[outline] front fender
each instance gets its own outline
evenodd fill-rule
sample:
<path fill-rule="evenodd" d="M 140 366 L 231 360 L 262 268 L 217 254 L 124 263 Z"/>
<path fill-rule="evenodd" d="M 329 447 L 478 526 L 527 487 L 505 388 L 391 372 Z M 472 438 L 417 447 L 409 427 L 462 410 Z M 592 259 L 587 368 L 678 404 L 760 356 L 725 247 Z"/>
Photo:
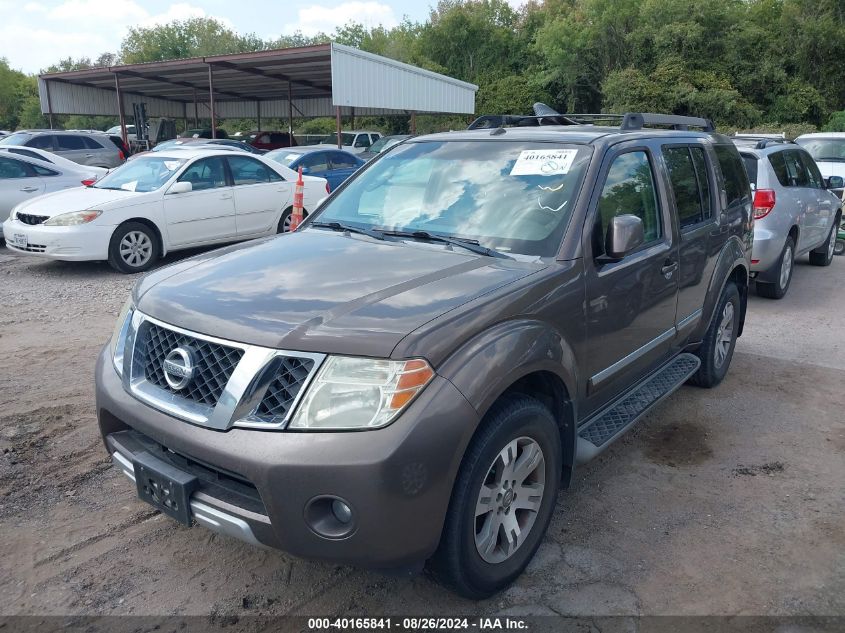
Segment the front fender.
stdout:
<path fill-rule="evenodd" d="M 562 475 L 566 486 L 571 476 L 576 442 L 576 399 L 578 379 L 574 352 L 563 336 L 546 323 L 527 319 L 516 319 L 497 324 L 471 339 L 446 360 L 439 369 L 439 373 L 451 381 L 477 411 L 479 424 L 495 401 L 510 387 L 527 376 L 541 372 L 555 376 L 562 387 L 560 395 L 562 399 L 555 407 L 561 432 L 565 471 Z"/>
<path fill-rule="evenodd" d="M 747 277 L 750 267 L 744 246 L 739 237 L 733 235 L 724 245 L 720 252 L 709 283 L 702 311 L 702 317 L 691 335 L 690 341 L 701 341 L 712 319 L 725 285 L 731 277 L 731 273 L 738 267 L 742 268 L 746 277 L 746 290 L 747 288 Z M 740 288 L 740 294 L 743 295 L 744 289 Z M 742 321 L 739 328 L 741 333 Z"/>

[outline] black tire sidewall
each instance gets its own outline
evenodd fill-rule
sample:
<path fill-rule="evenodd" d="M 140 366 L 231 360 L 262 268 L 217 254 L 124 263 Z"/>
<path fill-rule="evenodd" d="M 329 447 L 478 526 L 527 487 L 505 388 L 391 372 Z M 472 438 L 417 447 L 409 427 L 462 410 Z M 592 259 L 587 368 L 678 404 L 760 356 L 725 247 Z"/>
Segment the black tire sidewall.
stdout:
<path fill-rule="evenodd" d="M 457 589 L 465 595 L 478 598 L 489 596 L 503 589 L 522 573 L 541 543 L 555 508 L 562 466 L 560 432 L 552 414 L 542 403 L 526 395 L 506 400 L 490 421 L 490 426 L 477 435 L 466 456 L 458 477 L 450 506 L 447 529 L 451 532 L 447 538 L 452 538 L 452 565 L 456 565 L 462 577 L 463 586 Z M 480 488 L 496 455 L 511 441 L 521 437 L 529 437 L 538 443 L 543 451 L 546 467 L 544 497 L 537 517 L 525 541 L 510 558 L 498 564 L 487 563 L 478 554 L 475 543 L 475 507 Z"/>
<path fill-rule="evenodd" d="M 781 297 L 786 294 L 791 284 L 791 281 L 794 274 L 795 246 L 794 241 L 790 235 L 785 243 L 784 248 L 778 261 L 778 269 L 775 284 Z M 792 265 L 790 268 L 790 273 L 785 286 L 781 287 L 780 282 L 780 271 L 787 253 L 787 246 L 791 246 Z"/>
<path fill-rule="evenodd" d="M 291 216 L 293 209 L 292 207 L 289 207 L 283 211 L 280 217 L 277 227 L 277 234 L 284 234 L 284 225 L 285 219 Z M 303 221 L 308 217 L 308 213 L 303 209 Z"/>
<path fill-rule="evenodd" d="M 699 356 L 702 362 L 699 372 L 702 386 L 711 387 L 720 383 L 728 372 L 736 346 L 739 328 L 741 304 L 739 291 L 732 281 L 726 284 L 715 311 Z M 733 326 L 733 338 L 729 352 L 721 366 L 717 368 L 715 360 L 715 350 L 717 333 L 724 309 L 728 302 L 732 302 L 734 307 Z"/>
<path fill-rule="evenodd" d="M 145 224 L 137 222 L 128 222 L 121 225 L 113 232 L 109 245 L 109 262 L 111 266 L 120 272 L 127 274 L 143 272 L 150 269 L 160 257 L 160 246 L 157 233 Z M 152 244 L 152 253 L 150 258 L 144 266 L 137 267 L 133 267 L 127 264 L 120 256 L 119 249 L 119 245 L 124 236 L 131 231 L 137 231 L 145 233 L 149 238 Z"/>

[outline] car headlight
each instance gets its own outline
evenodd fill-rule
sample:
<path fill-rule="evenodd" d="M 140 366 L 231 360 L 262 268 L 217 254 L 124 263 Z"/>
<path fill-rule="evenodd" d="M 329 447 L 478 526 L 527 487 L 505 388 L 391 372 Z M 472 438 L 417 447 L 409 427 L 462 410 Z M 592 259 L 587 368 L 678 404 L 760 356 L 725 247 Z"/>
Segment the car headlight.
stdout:
<path fill-rule="evenodd" d="M 381 428 L 392 422 L 429 383 L 435 374 L 427 361 L 420 359 L 400 361 L 334 356 L 327 359 L 308 388 L 288 428 L 293 429 L 329 429 L 336 430 Z"/>
<path fill-rule="evenodd" d="M 53 217 L 42 223 L 46 226 L 70 226 L 88 223 L 94 220 L 102 214 L 102 210 L 87 210 L 61 214 Z"/>
<path fill-rule="evenodd" d="M 112 358 L 115 369 L 119 375 L 123 375 L 124 352 L 129 328 L 131 324 L 134 311 L 134 307 L 130 297 L 123 306 L 117 319 L 110 343 Z"/>
<path fill-rule="evenodd" d="M 17 216 L 17 212 L 16 208 L 11 211 L 9 216 L 9 220 L 15 220 Z"/>

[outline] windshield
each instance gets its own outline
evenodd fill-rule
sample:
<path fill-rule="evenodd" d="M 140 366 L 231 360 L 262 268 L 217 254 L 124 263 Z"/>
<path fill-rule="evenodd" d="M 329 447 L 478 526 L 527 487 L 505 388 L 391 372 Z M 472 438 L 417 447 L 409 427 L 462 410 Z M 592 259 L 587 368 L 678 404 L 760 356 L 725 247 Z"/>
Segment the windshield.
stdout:
<path fill-rule="evenodd" d="M 382 137 L 370 146 L 366 151 L 369 153 L 377 154 L 393 146 L 398 143 L 404 139 L 399 139 L 388 137 Z"/>
<path fill-rule="evenodd" d="M 161 142 L 154 146 L 151 151 L 156 152 L 175 147 L 185 145 L 184 140 L 174 139 Z"/>
<path fill-rule="evenodd" d="M 587 146 L 499 141 L 410 142 L 394 149 L 352 180 L 323 207 L 317 220 L 387 231 L 419 231 L 477 241 L 483 246 L 501 251 L 534 256 L 554 256 L 569 218 L 592 150 Z"/>
<path fill-rule="evenodd" d="M 342 145 L 347 146 L 351 146 L 354 141 L 354 134 L 346 133 L 341 133 Z M 337 145 L 337 134 L 333 134 L 328 137 L 319 143 L 322 144 Z"/>
<path fill-rule="evenodd" d="M 809 152 L 816 161 L 822 161 L 845 162 L 845 139 L 834 139 L 812 138 L 810 139 L 797 139 L 796 142 Z"/>
<path fill-rule="evenodd" d="M 14 133 L 0 140 L 0 144 L 7 145 L 24 145 L 32 136 L 32 134 L 26 133 Z"/>
<path fill-rule="evenodd" d="M 265 154 L 264 157 L 280 164 L 289 168 L 292 163 L 302 156 L 302 153 L 292 152 L 287 149 L 277 150 L 271 151 Z"/>
<path fill-rule="evenodd" d="M 108 174 L 98 181 L 93 186 L 100 189 L 116 189 L 137 192 L 150 192 L 159 189 L 173 176 L 186 161 L 185 159 L 151 156 L 142 156 L 131 162 L 126 163 Z"/>

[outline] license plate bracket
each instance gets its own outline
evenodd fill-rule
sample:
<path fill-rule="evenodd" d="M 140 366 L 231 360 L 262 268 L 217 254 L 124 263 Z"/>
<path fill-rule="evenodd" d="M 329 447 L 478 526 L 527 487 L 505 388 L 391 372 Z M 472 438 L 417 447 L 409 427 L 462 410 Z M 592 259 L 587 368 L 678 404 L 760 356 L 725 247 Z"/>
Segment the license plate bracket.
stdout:
<path fill-rule="evenodd" d="M 190 496 L 197 486 L 198 482 L 196 477 L 177 468 L 147 452 L 143 452 L 133 455 L 133 463 L 138 497 L 165 514 L 187 526 L 192 525 L 192 519 L 190 507 Z"/>

